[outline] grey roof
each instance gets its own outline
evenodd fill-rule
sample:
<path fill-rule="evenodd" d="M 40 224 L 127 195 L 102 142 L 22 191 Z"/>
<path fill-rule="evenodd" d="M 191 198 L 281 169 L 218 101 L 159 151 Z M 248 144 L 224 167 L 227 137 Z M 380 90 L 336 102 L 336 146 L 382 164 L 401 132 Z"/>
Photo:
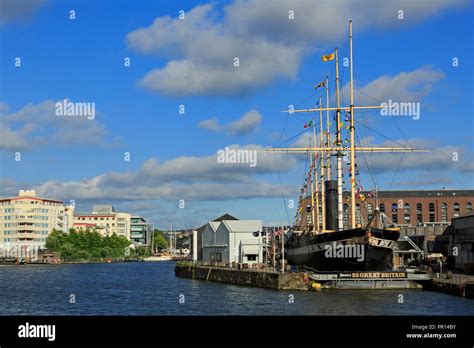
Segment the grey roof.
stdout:
<path fill-rule="evenodd" d="M 106 214 L 110 214 L 115 212 L 115 210 L 113 206 L 111 205 L 93 205 L 92 213 Z"/>
<path fill-rule="evenodd" d="M 213 220 L 215 222 L 227 220 L 238 220 L 238 219 L 229 214 L 227 214 L 227 213 Z"/>

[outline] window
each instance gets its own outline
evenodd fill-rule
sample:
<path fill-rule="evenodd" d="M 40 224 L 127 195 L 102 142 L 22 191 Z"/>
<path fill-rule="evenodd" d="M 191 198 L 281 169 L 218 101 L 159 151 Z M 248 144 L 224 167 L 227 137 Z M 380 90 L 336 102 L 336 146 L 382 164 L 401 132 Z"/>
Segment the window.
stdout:
<path fill-rule="evenodd" d="M 469 203 L 469 201 L 466 205 L 466 211 L 467 215 L 472 214 L 472 203 Z"/>
<path fill-rule="evenodd" d="M 255 254 L 248 254 L 247 256 L 246 254 L 247 261 L 257 261 L 257 255 Z"/>
<path fill-rule="evenodd" d="M 381 212 L 385 212 L 385 204 L 381 203 L 379 207 L 380 211 Z"/>
<path fill-rule="evenodd" d="M 454 203 L 453 207 L 454 209 L 454 217 L 459 217 L 460 215 L 460 207 L 459 203 Z"/>
<path fill-rule="evenodd" d="M 371 203 L 368 203 L 367 206 L 366 205 L 368 216 L 367 214 L 368 219 L 371 219 L 373 215 L 373 207 Z"/>
<path fill-rule="evenodd" d="M 404 205 L 404 223 L 406 224 L 410 224 L 410 204 L 406 203 Z"/>
<path fill-rule="evenodd" d="M 373 212 L 373 207 L 371 203 L 368 203 L 367 206 L 367 212 L 370 214 L 374 213 Z"/>
<path fill-rule="evenodd" d="M 392 213 L 392 220 L 395 224 L 398 223 L 398 208 L 397 203 L 393 203 L 391 207 Z"/>
<path fill-rule="evenodd" d="M 446 203 L 442 203 L 441 206 L 441 221 L 443 222 L 447 222 L 447 205 Z"/>
<path fill-rule="evenodd" d="M 393 223 L 397 224 L 398 222 L 398 215 L 397 213 L 393 213 L 392 215 L 392 219 Z"/>
<path fill-rule="evenodd" d="M 430 203 L 429 206 L 429 222 L 435 222 L 435 207 L 434 203 Z"/>

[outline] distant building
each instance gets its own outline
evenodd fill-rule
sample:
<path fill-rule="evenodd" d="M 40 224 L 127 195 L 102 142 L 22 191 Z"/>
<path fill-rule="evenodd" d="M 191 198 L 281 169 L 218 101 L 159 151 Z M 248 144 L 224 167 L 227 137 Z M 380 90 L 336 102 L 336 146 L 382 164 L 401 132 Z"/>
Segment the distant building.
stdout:
<path fill-rule="evenodd" d="M 396 224 L 402 226 L 414 226 L 440 224 L 444 224 L 448 225 L 453 218 L 473 214 L 474 190 L 442 190 L 384 191 L 377 191 L 377 198 L 371 196 L 369 192 L 362 192 L 365 201 L 356 198 L 356 224 L 363 224 L 368 221 L 377 207 L 383 212 Z M 302 225 L 312 225 L 311 206 L 311 201 L 310 197 L 306 197 L 301 221 Z M 343 207 L 343 214 L 344 228 L 349 228 L 350 224 L 350 208 L 349 201 L 350 195 L 346 192 L 344 196 L 345 200 Z M 319 217 L 321 223 L 322 217 Z"/>
<path fill-rule="evenodd" d="M 148 224 L 145 219 L 139 216 L 132 216 L 131 218 L 130 239 L 132 243 L 138 246 L 148 245 L 151 237 L 152 229 L 151 225 Z"/>
<path fill-rule="evenodd" d="M 116 235 L 125 237 L 130 241 L 131 231 L 131 214 L 123 212 L 116 212 L 112 205 L 94 205 L 91 213 L 74 213 L 74 223 L 73 227 L 78 231 L 91 229 L 93 228 L 103 236 L 110 236 L 115 233 Z"/>
<path fill-rule="evenodd" d="M 194 246 L 191 246 L 190 250 L 196 250 L 197 248 L 197 255 L 196 260 L 203 260 L 202 251 L 202 234 L 204 230 L 208 224 L 206 224 L 196 229 L 197 233 L 197 245 L 195 249 Z M 213 220 L 213 222 L 219 222 L 225 220 L 238 220 L 238 219 L 228 214 L 225 214 Z"/>
<path fill-rule="evenodd" d="M 261 236 L 262 224 L 262 220 L 238 220 L 230 216 L 224 216 L 218 221 L 210 221 L 200 229 L 202 238 L 202 260 L 212 262 L 235 263 L 246 263 L 250 264 L 263 262 L 263 251 L 264 247 Z M 225 218 L 233 218 L 228 220 Z"/>
<path fill-rule="evenodd" d="M 73 225 L 73 219 L 74 207 L 64 205 L 63 201 L 37 197 L 35 190 L 20 190 L 18 197 L 0 199 L 0 242 L 24 246 L 33 246 L 43 248 L 48 234 L 54 229 L 65 232 Z"/>
<path fill-rule="evenodd" d="M 452 226 L 449 235 L 449 244 L 448 248 L 450 257 L 451 265 L 454 268 L 471 272 L 474 272 L 474 215 L 470 215 L 468 216 L 460 217 L 452 219 Z"/>

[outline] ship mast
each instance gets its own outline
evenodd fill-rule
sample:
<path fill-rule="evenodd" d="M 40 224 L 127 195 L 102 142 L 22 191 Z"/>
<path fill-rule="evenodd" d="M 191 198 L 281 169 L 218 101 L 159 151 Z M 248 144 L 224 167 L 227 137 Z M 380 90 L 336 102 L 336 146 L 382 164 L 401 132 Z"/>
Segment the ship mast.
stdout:
<path fill-rule="evenodd" d="M 337 207 L 338 225 L 338 229 L 341 230 L 343 229 L 343 198 L 342 167 L 342 152 L 338 150 L 337 155 L 337 186 L 338 202 Z M 336 143 L 338 148 L 340 148 L 342 144 L 341 139 L 341 131 L 340 108 L 340 103 L 339 80 L 339 72 L 338 65 L 339 67 L 338 58 L 338 47 L 335 48 L 336 80 L 336 125 L 337 129 L 336 136 Z"/>
<path fill-rule="evenodd" d="M 310 156 L 310 180 L 309 185 L 310 183 L 311 203 L 312 224 L 312 229 L 313 233 L 315 231 L 316 217 L 316 211 L 314 208 L 315 204 L 314 203 L 315 199 L 314 188 L 314 167 L 315 163 L 313 155 L 313 150 L 310 150 L 309 154 Z M 313 146 L 315 146 L 314 143 Z"/>
<path fill-rule="evenodd" d="M 326 223 L 325 218 L 326 214 L 325 203 L 325 173 L 324 164 L 326 155 L 327 155 L 326 151 L 323 151 L 320 157 L 320 166 L 321 176 L 320 174 L 321 182 L 321 202 L 322 210 L 321 208 L 322 224 L 322 231 L 326 231 Z M 323 137 L 323 117 L 322 115 L 323 113 L 321 109 L 320 114 L 320 146 L 325 148 Z M 322 96 L 319 99 L 319 105 L 322 106 Z M 319 206 L 318 208 L 318 214 L 319 212 Z"/>
<path fill-rule="evenodd" d="M 326 137 L 327 135 L 326 144 L 326 148 L 330 148 L 331 145 L 330 140 L 330 121 L 329 110 L 326 110 Z M 331 154 L 328 150 L 326 153 L 326 164 L 327 176 L 327 180 L 331 180 L 330 159 Z M 328 76 L 326 76 L 325 86 L 326 88 L 326 109 L 329 108 L 329 93 Z"/>
<path fill-rule="evenodd" d="M 340 106 L 339 80 L 338 57 L 338 47 L 335 48 L 336 78 L 336 107 L 329 107 L 328 101 L 329 97 L 328 86 L 328 79 L 326 76 L 326 107 L 319 106 L 319 108 L 299 109 L 284 110 L 281 112 L 294 113 L 304 113 L 320 111 L 326 111 L 327 121 L 327 147 L 322 144 L 316 148 L 315 133 L 313 128 L 313 147 L 301 148 L 302 147 L 284 148 L 267 148 L 265 152 L 284 153 L 307 153 L 308 151 L 318 153 L 327 153 L 327 164 L 328 181 L 330 178 L 330 163 L 329 159 L 334 153 L 337 157 L 337 180 L 338 202 L 337 208 L 338 218 L 338 229 L 343 230 L 343 215 L 342 154 L 346 149 L 343 147 L 341 139 L 341 125 L 340 112 L 342 111 L 350 113 L 350 142 L 351 194 L 351 228 L 355 228 L 355 217 L 356 213 L 355 194 L 356 181 L 355 176 L 355 152 L 362 151 L 376 153 L 412 153 L 429 152 L 429 150 L 417 150 L 410 147 L 385 147 L 363 146 L 355 146 L 354 109 L 381 109 L 388 106 L 376 105 L 368 105 L 354 106 L 353 67 L 352 30 L 352 19 L 349 23 L 350 49 L 350 106 Z M 329 123 L 329 111 L 336 111 L 336 124 L 337 128 L 336 137 L 336 146 L 331 146 L 330 140 Z M 311 204 L 314 208 L 314 197 L 312 192 Z M 314 221 L 315 212 L 313 207 L 313 232 L 315 224 Z M 316 161 L 314 160 L 314 166 Z"/>
<path fill-rule="evenodd" d="M 316 220 L 313 220 L 313 231 L 320 231 L 319 218 L 319 197 L 318 180 L 318 176 L 316 156 L 317 152 L 314 151 L 312 154 L 313 160 L 313 167 L 312 171 L 313 177 L 313 184 L 315 189 L 314 196 L 312 192 L 312 198 L 313 218 Z M 316 148 L 316 126 L 313 118 L 313 147 Z"/>
<path fill-rule="evenodd" d="M 353 59 L 352 36 L 352 20 L 350 20 L 349 23 L 350 55 L 350 159 L 351 175 L 350 179 L 351 187 L 351 227 L 354 228 L 356 227 L 356 221 L 355 216 L 356 212 L 355 191 L 356 182 L 355 167 L 355 140 L 354 117 L 354 108 L 353 73 Z"/>

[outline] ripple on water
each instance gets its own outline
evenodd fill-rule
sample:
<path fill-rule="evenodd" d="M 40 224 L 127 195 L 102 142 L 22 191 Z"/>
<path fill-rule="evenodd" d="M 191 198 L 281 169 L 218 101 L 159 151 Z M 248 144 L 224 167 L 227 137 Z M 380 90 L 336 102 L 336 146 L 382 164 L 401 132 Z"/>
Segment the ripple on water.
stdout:
<path fill-rule="evenodd" d="M 179 278 L 174 276 L 174 262 L 159 262 L 157 263 L 120 263 L 44 266 L 40 265 L 0 266 L 0 315 L 469 315 L 474 315 L 474 300 L 457 297 L 439 293 L 403 290 L 384 290 L 380 291 L 360 290 L 327 291 L 319 292 L 287 292 Z M 75 295 L 76 303 L 69 303 L 71 294 Z M 403 303 L 398 302 L 399 294 L 403 294 Z M 294 295 L 294 303 L 290 303 L 290 295 Z M 184 294 L 184 303 L 178 302 Z"/>

